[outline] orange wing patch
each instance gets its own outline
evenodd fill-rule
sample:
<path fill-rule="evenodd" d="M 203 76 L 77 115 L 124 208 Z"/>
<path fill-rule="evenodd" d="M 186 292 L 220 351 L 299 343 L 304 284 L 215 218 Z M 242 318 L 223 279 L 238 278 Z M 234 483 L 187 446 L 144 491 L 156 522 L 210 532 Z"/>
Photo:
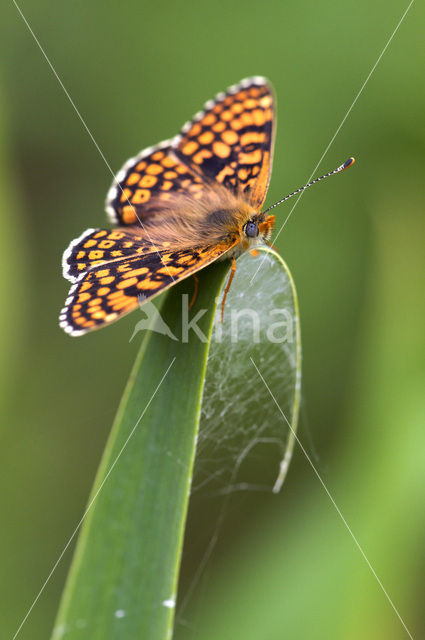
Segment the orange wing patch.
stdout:
<path fill-rule="evenodd" d="M 258 210 L 264 202 L 270 177 L 274 137 L 274 99 L 272 89 L 264 78 L 254 77 L 245 80 L 229 89 L 226 93 L 218 94 L 215 99 L 206 103 L 205 110 L 196 115 L 194 119 L 183 127 L 181 138 L 177 140 L 176 153 L 179 159 L 206 179 L 214 179 L 233 190 L 248 192 L 250 204 Z"/>
<path fill-rule="evenodd" d="M 110 323 L 138 307 L 141 300 L 145 301 L 157 295 L 174 284 L 210 264 L 230 250 L 240 239 L 235 237 L 217 244 L 194 249 L 174 251 L 165 250 L 153 252 L 123 260 L 96 265 L 71 287 L 65 306 L 59 317 L 60 325 L 70 335 L 77 336 Z"/>
<path fill-rule="evenodd" d="M 143 221 L 149 216 L 160 210 L 161 202 L 168 202 L 171 192 L 187 193 L 196 197 L 200 197 L 205 182 L 195 173 L 177 159 L 172 150 L 172 141 L 166 141 L 154 147 L 144 150 L 136 157 L 129 160 L 118 173 L 108 193 L 106 203 L 106 210 L 111 221 L 123 225 L 139 225 L 143 227 Z"/>

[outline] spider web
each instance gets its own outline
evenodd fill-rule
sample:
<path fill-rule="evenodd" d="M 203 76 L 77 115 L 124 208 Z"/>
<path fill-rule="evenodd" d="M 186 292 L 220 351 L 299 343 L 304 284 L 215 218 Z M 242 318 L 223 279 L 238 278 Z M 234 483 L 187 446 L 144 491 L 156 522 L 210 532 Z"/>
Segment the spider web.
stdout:
<path fill-rule="evenodd" d="M 207 487 L 211 492 L 227 493 L 239 490 L 279 490 L 291 457 L 297 420 L 300 386 L 300 344 L 296 294 L 290 274 L 285 264 L 271 253 L 262 251 L 262 263 L 258 281 L 246 287 L 258 267 L 258 260 L 247 254 L 238 259 L 236 275 L 226 302 L 223 324 L 220 320 L 221 297 L 218 302 L 209 351 L 203 396 L 192 493 Z M 292 428 L 283 419 L 257 371 L 257 366 Z"/>
<path fill-rule="evenodd" d="M 219 298 L 210 343 L 202 402 L 200 423 L 185 543 L 188 553 L 184 553 L 176 624 L 188 630 L 183 614 L 195 591 L 199 592 L 200 584 L 215 548 L 227 515 L 238 513 L 234 508 L 238 493 L 260 491 L 277 493 L 282 486 L 292 454 L 298 417 L 301 376 L 301 350 L 298 311 L 295 288 L 287 265 L 273 252 L 264 248 L 261 252 L 261 270 L 250 286 L 259 262 L 247 253 L 238 259 L 236 274 L 226 302 L 223 324 L 220 322 L 222 293 Z M 287 423 L 277 408 L 270 391 L 285 415 Z M 269 392 L 261 377 L 267 382 Z"/>

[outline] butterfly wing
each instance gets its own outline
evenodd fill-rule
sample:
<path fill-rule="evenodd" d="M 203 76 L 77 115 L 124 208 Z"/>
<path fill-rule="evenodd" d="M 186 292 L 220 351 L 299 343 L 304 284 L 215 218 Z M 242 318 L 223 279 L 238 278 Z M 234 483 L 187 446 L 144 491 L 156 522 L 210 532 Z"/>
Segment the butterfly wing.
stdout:
<path fill-rule="evenodd" d="M 59 316 L 60 325 L 67 333 L 76 336 L 104 326 L 137 308 L 139 304 L 157 295 L 174 284 L 196 272 L 213 262 L 230 250 L 240 239 L 235 237 L 226 239 L 219 243 L 194 249 L 152 251 L 126 258 L 91 265 L 72 286 L 64 308 Z"/>
<path fill-rule="evenodd" d="M 137 233 L 130 227 L 128 230 L 118 229 L 109 230 L 103 229 L 88 229 L 78 238 L 73 240 L 63 255 L 62 264 L 64 277 L 74 283 L 80 280 L 85 273 L 94 266 L 145 254 L 151 251 L 156 251 L 157 247 L 148 239 L 141 229 L 137 228 Z"/>
<path fill-rule="evenodd" d="M 206 103 L 205 108 L 183 127 L 181 133 L 174 138 L 144 150 L 137 156 L 127 161 L 117 175 L 107 196 L 106 209 L 111 221 L 123 225 L 139 225 L 143 227 L 143 222 L 176 192 L 202 197 L 204 191 L 209 188 L 210 183 L 216 181 L 233 190 L 248 192 L 250 204 L 259 210 L 264 201 L 270 178 L 274 139 L 275 103 L 272 88 L 264 78 L 255 77 L 246 79 Z"/>
<path fill-rule="evenodd" d="M 146 149 L 137 156 L 128 160 L 118 173 L 108 193 L 106 203 L 106 210 L 111 221 L 121 225 L 137 225 L 143 228 L 145 219 L 159 209 L 162 202 L 167 202 L 170 198 L 172 193 L 185 193 L 196 197 L 207 186 L 203 179 L 186 166 L 173 153 L 173 141 L 165 141 L 154 147 Z"/>
<path fill-rule="evenodd" d="M 180 136 L 176 140 L 175 155 L 185 164 L 205 179 L 214 180 L 233 190 L 248 192 L 250 204 L 258 210 L 264 202 L 270 178 L 274 140 L 275 102 L 272 88 L 266 80 L 260 76 L 246 79 L 230 88 L 226 93 L 218 94 L 215 99 L 207 102 L 204 110 L 196 115 L 193 120 L 184 126 Z"/>

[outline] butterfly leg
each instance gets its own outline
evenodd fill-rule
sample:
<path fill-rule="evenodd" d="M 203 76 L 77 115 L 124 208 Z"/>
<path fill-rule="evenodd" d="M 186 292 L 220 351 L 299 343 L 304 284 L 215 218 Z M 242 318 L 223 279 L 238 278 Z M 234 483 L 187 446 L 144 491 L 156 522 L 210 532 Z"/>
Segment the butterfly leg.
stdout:
<path fill-rule="evenodd" d="M 223 298 L 221 306 L 221 323 L 223 322 L 224 310 L 225 303 L 227 296 L 227 294 L 230 288 L 236 269 L 236 262 L 235 257 L 232 257 L 232 264 L 230 276 L 224 292 Z"/>
<path fill-rule="evenodd" d="M 271 248 L 278 253 L 279 253 L 279 251 L 276 246 L 271 243 L 267 241 L 267 245 Z"/>
<path fill-rule="evenodd" d="M 199 288 L 199 280 L 198 276 L 195 274 L 193 275 L 194 283 L 194 288 L 193 293 L 188 307 L 189 311 L 193 306 L 196 300 Z"/>

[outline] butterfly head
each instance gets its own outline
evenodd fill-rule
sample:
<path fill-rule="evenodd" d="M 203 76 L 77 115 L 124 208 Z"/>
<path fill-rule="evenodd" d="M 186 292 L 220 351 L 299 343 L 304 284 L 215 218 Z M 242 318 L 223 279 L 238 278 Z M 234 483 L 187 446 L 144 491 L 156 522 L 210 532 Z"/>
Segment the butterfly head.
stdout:
<path fill-rule="evenodd" d="M 273 229 L 275 219 L 275 215 L 265 216 L 262 214 L 256 214 L 245 223 L 242 230 L 248 240 L 250 241 L 254 240 L 260 236 L 262 240 L 267 241 L 269 240 Z"/>
<path fill-rule="evenodd" d="M 258 236 L 259 234 L 259 230 L 258 223 L 254 221 L 250 220 L 246 223 L 246 224 L 244 228 L 244 232 L 247 237 L 250 238 L 254 238 Z"/>

